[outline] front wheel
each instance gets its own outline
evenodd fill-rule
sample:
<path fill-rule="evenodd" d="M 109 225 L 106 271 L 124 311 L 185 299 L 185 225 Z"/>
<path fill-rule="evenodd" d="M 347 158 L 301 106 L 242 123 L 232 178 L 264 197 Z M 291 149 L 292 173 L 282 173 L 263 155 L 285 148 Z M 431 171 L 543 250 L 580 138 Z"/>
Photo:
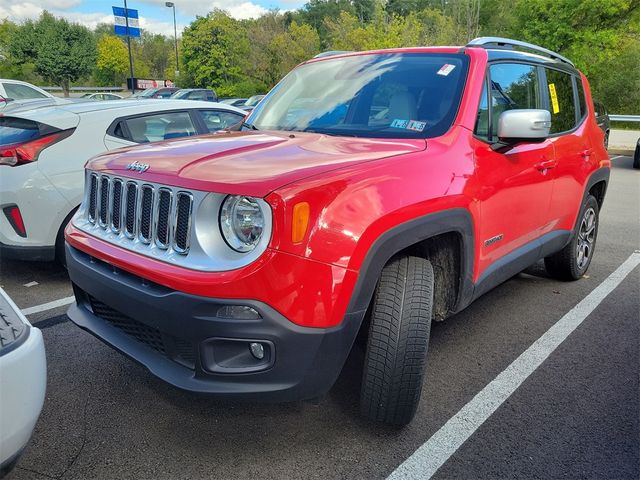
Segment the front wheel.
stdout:
<path fill-rule="evenodd" d="M 599 206 L 597 201 L 594 196 L 589 195 L 581 210 L 579 218 L 575 228 L 571 242 L 560 251 L 550 256 L 545 258 L 545 266 L 549 274 L 553 277 L 562 280 L 576 280 L 582 277 L 586 272 L 593 257 L 597 237 L 599 221 Z"/>
<path fill-rule="evenodd" d="M 364 366 L 360 401 L 362 414 L 372 420 L 395 425 L 408 424 L 414 416 L 420 399 L 425 368 L 431 321 L 434 285 L 433 268 L 428 260 L 413 256 L 398 256 L 391 260 L 383 269 L 376 289 L 371 307 L 371 318 Z"/>

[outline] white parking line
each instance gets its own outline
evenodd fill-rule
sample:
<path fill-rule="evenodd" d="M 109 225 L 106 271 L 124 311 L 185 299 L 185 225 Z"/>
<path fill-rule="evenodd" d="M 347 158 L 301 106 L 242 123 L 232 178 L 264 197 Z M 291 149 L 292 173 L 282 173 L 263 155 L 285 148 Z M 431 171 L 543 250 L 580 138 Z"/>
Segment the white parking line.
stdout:
<path fill-rule="evenodd" d="M 43 304 L 23 309 L 22 308 L 22 312 L 25 316 L 45 311 L 59 307 L 71 304 L 74 300 L 75 296 L 71 296 Z"/>
<path fill-rule="evenodd" d="M 469 402 L 395 470 L 388 478 L 392 480 L 405 479 L 429 479 L 456 451 L 497 409 L 547 358 L 623 280 L 631 271 L 640 264 L 640 252 L 636 251 L 605 280 L 548 330 Z"/>
<path fill-rule="evenodd" d="M 615 160 L 619 158 L 625 158 L 625 156 L 623 155 L 618 155 L 614 157 L 611 157 L 610 160 L 611 161 Z"/>

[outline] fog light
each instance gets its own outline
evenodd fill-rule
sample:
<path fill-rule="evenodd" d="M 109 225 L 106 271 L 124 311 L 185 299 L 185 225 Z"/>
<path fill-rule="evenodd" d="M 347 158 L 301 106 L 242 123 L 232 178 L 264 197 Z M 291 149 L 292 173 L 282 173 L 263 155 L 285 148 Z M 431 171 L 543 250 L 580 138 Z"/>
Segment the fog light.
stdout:
<path fill-rule="evenodd" d="M 255 342 L 253 342 L 249 344 L 249 348 L 251 353 L 256 359 L 261 360 L 264 358 L 265 354 L 264 348 L 262 344 Z"/>
<path fill-rule="evenodd" d="M 220 307 L 217 311 L 216 316 L 219 318 L 229 318 L 243 320 L 253 320 L 261 318 L 260 314 L 254 309 L 248 306 L 234 305 L 228 305 Z"/>

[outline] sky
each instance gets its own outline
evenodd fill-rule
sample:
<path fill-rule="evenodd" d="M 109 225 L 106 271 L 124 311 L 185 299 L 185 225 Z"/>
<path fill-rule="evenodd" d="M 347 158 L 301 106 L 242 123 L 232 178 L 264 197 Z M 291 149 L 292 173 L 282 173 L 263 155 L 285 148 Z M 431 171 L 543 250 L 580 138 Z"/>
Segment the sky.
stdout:
<path fill-rule="evenodd" d="M 0 20 L 6 18 L 15 22 L 20 22 L 37 17 L 44 9 L 56 15 L 92 28 L 99 23 L 113 23 L 112 6 L 123 6 L 123 0 L 0 0 Z M 203 16 L 214 8 L 220 8 L 228 11 L 231 16 L 239 19 L 254 18 L 271 9 L 289 10 L 301 7 L 306 0 L 174 0 L 178 33 L 198 15 Z M 140 27 L 151 32 L 173 36 L 173 16 L 172 9 L 165 6 L 165 0 L 127 0 L 128 7 L 139 11 Z"/>

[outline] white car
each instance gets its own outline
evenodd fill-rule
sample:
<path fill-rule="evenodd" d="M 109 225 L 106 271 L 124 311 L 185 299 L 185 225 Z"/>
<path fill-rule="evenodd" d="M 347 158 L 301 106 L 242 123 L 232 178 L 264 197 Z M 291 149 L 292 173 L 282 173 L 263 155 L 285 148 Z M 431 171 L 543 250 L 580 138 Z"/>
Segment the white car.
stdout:
<path fill-rule="evenodd" d="M 43 338 L 40 330 L 32 326 L 1 287 L 0 290 L 0 478 L 14 466 L 30 438 L 43 406 L 46 387 L 46 359 Z"/>
<path fill-rule="evenodd" d="M 82 95 L 81 100 L 89 100 L 93 101 L 100 100 L 119 100 L 123 98 L 122 96 L 117 94 L 112 93 L 103 93 L 89 93 Z"/>
<path fill-rule="evenodd" d="M 55 98 L 53 95 L 34 85 L 21 81 L 9 79 L 0 79 L 0 109 L 4 104 L 9 103 L 7 99 L 17 100 Z"/>
<path fill-rule="evenodd" d="M 246 114 L 242 109 L 218 103 L 188 100 L 169 100 L 160 102 L 149 99 L 75 103 L 9 112 L 0 116 L 0 255 L 9 258 L 50 261 L 56 257 L 64 263 L 63 228 L 82 201 L 84 182 L 83 164 L 90 158 L 100 153 L 125 146 L 215 132 L 239 123 Z"/>

